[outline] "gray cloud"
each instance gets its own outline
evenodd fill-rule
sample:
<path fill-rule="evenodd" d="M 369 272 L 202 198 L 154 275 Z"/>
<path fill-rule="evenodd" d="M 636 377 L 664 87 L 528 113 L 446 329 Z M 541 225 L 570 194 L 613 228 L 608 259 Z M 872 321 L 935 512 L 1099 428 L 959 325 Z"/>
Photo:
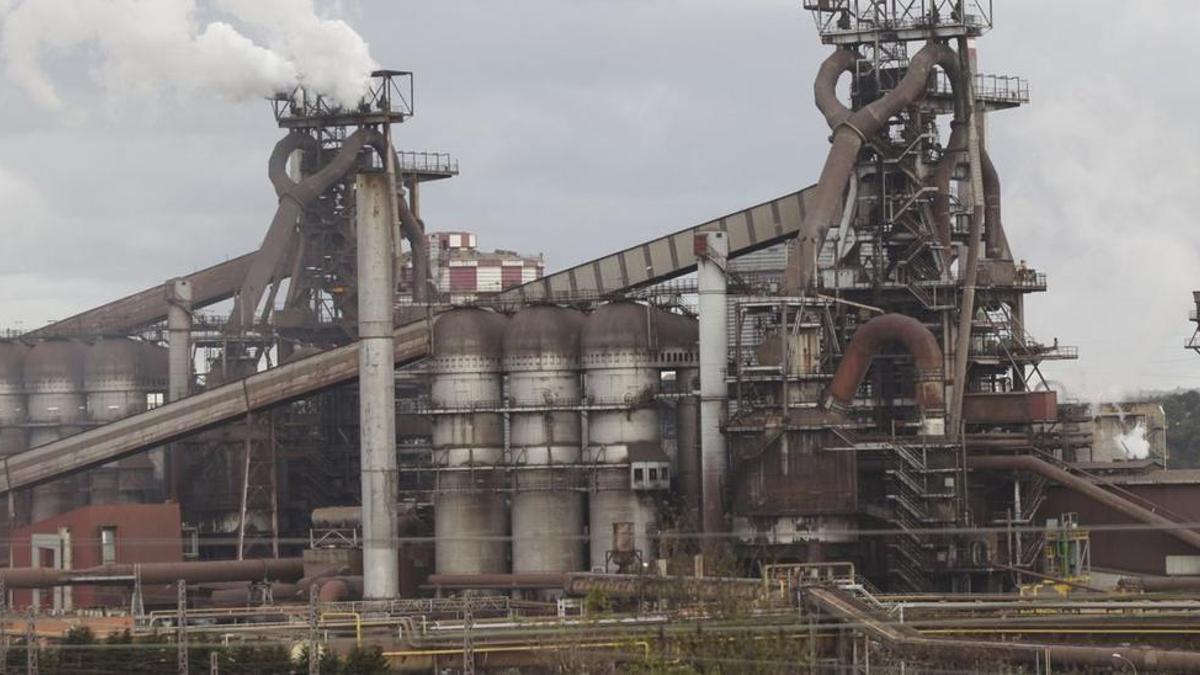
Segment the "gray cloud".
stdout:
<path fill-rule="evenodd" d="M 556 269 L 813 183 L 825 156 L 828 132 L 811 102 L 811 80 L 824 53 L 809 17 L 794 0 L 722 2 L 715 0 L 457 0 L 453 2 L 364 0 L 344 5 L 346 19 L 365 36 L 378 63 L 416 72 L 417 115 L 395 134 L 404 148 L 453 152 L 462 162 L 463 176 L 428 188 L 422 205 L 433 228 L 475 230 L 483 246 L 544 253 Z M 1189 219 L 1200 135 L 1188 109 L 1196 103 L 1183 68 L 1200 55 L 1185 31 L 1200 18 L 1200 7 L 1189 0 L 1121 4 L 1101 10 L 1087 0 L 997 2 L 997 28 L 978 43 L 984 71 L 1030 77 L 1034 104 L 990 119 L 989 138 L 1005 187 L 1006 222 L 1016 253 L 1050 276 L 1051 292 L 1029 299 L 1030 332 L 1082 347 L 1081 361 L 1045 369 L 1077 395 L 1200 384 L 1200 358 L 1181 350 L 1199 248 Z M 265 104 L 236 105 L 207 99 L 111 100 L 88 86 L 87 74 L 58 66 L 85 121 L 47 118 L 6 85 L 0 87 L 6 106 L 0 118 L 0 197 L 5 205 L 0 252 L 0 325 L 35 325 L 255 247 L 275 206 L 265 172 L 266 156 L 278 135 Z"/>

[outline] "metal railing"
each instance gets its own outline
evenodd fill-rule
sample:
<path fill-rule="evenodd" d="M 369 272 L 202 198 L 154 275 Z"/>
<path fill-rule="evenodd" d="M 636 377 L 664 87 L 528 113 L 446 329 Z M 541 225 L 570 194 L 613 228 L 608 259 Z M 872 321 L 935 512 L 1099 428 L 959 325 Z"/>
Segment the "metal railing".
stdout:
<path fill-rule="evenodd" d="M 1023 78 L 1016 76 L 980 74 L 976 74 L 975 79 L 976 98 L 982 101 L 990 102 L 1018 104 L 1028 103 L 1030 99 L 1030 91 L 1029 82 Z M 947 74 L 943 71 L 939 71 L 928 93 L 943 96 L 949 96 L 953 94 L 953 84 Z"/>
<path fill-rule="evenodd" d="M 979 33 L 992 28 L 993 9 L 991 0 L 804 0 L 803 7 L 813 12 L 819 33 L 824 37 L 878 31 L 902 31 L 908 29 L 961 29 Z"/>
<path fill-rule="evenodd" d="M 444 153 L 401 151 L 397 153 L 398 164 L 396 168 L 399 173 L 426 173 L 456 175 L 460 172 L 458 161 L 452 158 L 450 154 Z"/>

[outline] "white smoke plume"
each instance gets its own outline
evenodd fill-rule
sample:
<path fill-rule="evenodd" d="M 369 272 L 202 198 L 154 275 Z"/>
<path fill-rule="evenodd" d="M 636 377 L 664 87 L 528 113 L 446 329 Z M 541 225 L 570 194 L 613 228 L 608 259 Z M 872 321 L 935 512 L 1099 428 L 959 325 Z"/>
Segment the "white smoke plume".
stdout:
<path fill-rule="evenodd" d="M 364 94 L 375 65 L 365 41 L 345 21 L 319 17 L 313 0 L 210 0 L 202 6 L 193 0 L 0 0 L 0 61 L 4 76 L 44 107 L 55 110 L 64 108 L 63 94 L 44 65 L 48 57 L 82 58 L 92 79 L 112 97 L 148 96 L 168 90 L 180 95 L 218 95 L 235 101 L 264 96 L 302 84 L 343 104 L 353 104 Z M 203 22 L 200 16 L 220 13 L 232 20 Z"/>
<path fill-rule="evenodd" d="M 1150 444 L 1147 438 L 1147 427 L 1140 419 L 1132 429 L 1126 432 L 1115 434 L 1113 438 L 1117 446 L 1123 449 L 1128 459 L 1135 460 L 1147 459 L 1150 454 Z"/>

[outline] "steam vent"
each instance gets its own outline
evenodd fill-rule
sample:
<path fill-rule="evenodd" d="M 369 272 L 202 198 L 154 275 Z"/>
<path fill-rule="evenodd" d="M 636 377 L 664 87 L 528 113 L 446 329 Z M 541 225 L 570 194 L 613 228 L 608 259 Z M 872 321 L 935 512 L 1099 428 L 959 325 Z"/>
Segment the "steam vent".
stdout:
<path fill-rule="evenodd" d="M 306 82 L 269 99 L 282 139 L 262 153 L 277 206 L 257 249 L 47 325 L 0 337 L 0 485 L 9 499 L 3 517 L 0 621 L 6 653 L 31 669 L 81 658 L 78 672 L 103 672 L 92 651 L 63 651 L 61 642 L 129 630 L 138 658 L 163 660 L 162 672 L 243 672 L 253 651 L 276 647 L 284 672 L 330 672 L 335 659 L 357 672 L 676 672 L 885 673 L 1200 672 L 1200 472 L 1169 466 L 1170 409 L 1155 401 L 1080 404 L 1043 375 L 1050 362 L 1077 359 L 1076 348 L 1040 338 L 1026 311 L 1049 286 L 1009 235 L 1032 226 L 1005 215 L 1004 164 L 990 154 L 988 129 L 1020 125 L 1030 89 L 1024 78 L 978 72 L 975 56 L 994 24 L 990 0 L 803 0 L 826 50 L 812 77 L 816 111 L 829 128 L 826 154 L 788 160 L 817 183 L 676 232 L 647 229 L 644 242 L 565 268 L 537 253 L 481 249 L 476 235 L 421 211 L 429 182 L 445 182 L 471 198 L 450 154 L 403 150 L 414 113 L 413 73 L 375 69 L 361 103 L 349 103 Z M 577 262 L 608 248 L 602 233 L 580 231 Z M 535 227 L 542 220 L 514 212 L 505 227 Z"/>

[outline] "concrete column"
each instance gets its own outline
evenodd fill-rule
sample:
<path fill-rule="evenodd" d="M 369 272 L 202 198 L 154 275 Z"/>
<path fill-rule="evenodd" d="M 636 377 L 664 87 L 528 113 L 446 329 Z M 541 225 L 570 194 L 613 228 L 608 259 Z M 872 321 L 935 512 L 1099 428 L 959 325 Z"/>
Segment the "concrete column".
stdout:
<path fill-rule="evenodd" d="M 190 395 L 192 380 L 192 362 L 190 338 L 193 318 L 192 313 L 193 291 L 191 281 L 181 278 L 167 280 L 165 287 L 167 306 L 168 352 L 168 377 L 167 402 L 177 401 Z M 161 470 L 161 475 L 155 477 L 166 483 L 165 490 L 168 498 L 179 501 L 182 476 L 179 456 L 176 444 L 167 447 L 156 463 L 153 455 L 151 461 L 156 464 L 156 473 Z M 156 449 L 155 453 L 163 452 Z"/>
<path fill-rule="evenodd" d="M 723 532 L 728 529 L 727 510 L 723 498 L 727 468 L 726 442 L 719 426 L 724 419 L 727 403 L 726 367 L 728 355 L 726 276 L 728 241 L 725 232 L 705 232 L 696 234 L 695 247 L 698 263 L 700 379 L 700 420 L 702 519 L 705 534 Z"/>
<path fill-rule="evenodd" d="M 393 258 L 394 187 L 387 172 L 371 172 L 358 174 L 356 188 L 360 416 L 360 446 L 362 501 L 364 595 L 367 599 L 388 599 L 398 596 L 398 553 L 396 509 L 397 489 L 397 465 L 395 439 L 394 328 L 393 322 L 394 280 Z"/>
<path fill-rule="evenodd" d="M 192 367 L 190 347 L 190 335 L 192 327 L 192 316 L 191 312 L 193 296 L 191 282 L 181 277 L 167 281 L 166 288 L 168 311 L 167 319 L 168 337 L 168 401 L 177 401 L 189 395 L 192 378 Z"/>

